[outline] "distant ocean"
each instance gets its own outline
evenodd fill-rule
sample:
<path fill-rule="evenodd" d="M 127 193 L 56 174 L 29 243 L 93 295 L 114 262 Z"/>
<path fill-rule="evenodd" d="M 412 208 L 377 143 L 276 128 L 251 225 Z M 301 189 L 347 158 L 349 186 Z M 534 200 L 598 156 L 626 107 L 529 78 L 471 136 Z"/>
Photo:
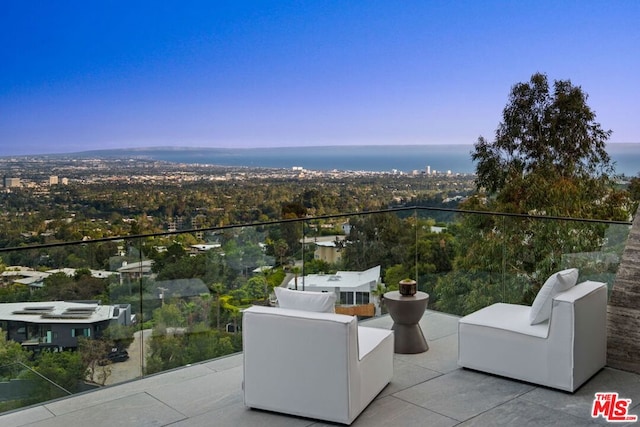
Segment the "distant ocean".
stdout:
<path fill-rule="evenodd" d="M 379 172 L 424 170 L 428 167 L 432 170 L 456 173 L 474 173 L 475 166 L 471 159 L 472 145 L 407 145 L 403 146 L 333 146 L 233 149 L 209 148 L 147 148 L 95 151 L 81 153 L 105 156 L 145 158 L 176 163 L 250 167 L 283 168 L 301 167 L 308 170 L 375 171 Z M 616 166 L 616 173 L 636 177 L 640 172 L 640 143 L 633 144 L 609 144 L 608 151 Z"/>

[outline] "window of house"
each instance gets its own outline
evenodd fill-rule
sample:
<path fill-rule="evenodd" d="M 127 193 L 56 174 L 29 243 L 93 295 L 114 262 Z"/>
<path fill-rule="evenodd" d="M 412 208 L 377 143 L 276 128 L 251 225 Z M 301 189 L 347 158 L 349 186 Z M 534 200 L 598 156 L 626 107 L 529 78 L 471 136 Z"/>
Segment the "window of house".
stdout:
<path fill-rule="evenodd" d="M 340 304 L 345 305 L 353 305 L 354 303 L 354 296 L 353 292 L 340 292 Z"/>
<path fill-rule="evenodd" d="M 356 292 L 356 304 L 369 304 L 370 300 L 370 294 L 367 292 Z"/>
<path fill-rule="evenodd" d="M 71 333 L 72 337 L 89 337 L 91 336 L 89 328 L 75 328 L 71 330 Z"/>

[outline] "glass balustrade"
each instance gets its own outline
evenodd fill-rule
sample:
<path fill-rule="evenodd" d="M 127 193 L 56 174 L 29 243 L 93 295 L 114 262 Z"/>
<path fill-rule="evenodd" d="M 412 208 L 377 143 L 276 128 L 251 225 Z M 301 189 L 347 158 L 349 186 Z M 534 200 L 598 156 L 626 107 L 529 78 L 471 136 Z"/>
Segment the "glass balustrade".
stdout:
<path fill-rule="evenodd" d="M 242 351 L 242 310 L 252 304 L 275 305 L 274 286 L 339 293 L 337 311 L 365 318 L 386 313 L 380 297 L 406 277 L 417 281 L 419 290 L 431 294 L 428 309 L 461 316 L 495 302 L 530 304 L 549 274 L 568 267 L 580 268 L 580 279 L 613 283 L 630 227 L 630 223 L 525 216 L 426 208 L 405 208 L 381 211 L 308 218 L 78 242 L 51 242 L 39 245 L 0 249 L 2 272 L 0 290 L 0 394 L 0 412 L 97 387 L 114 384 Z"/>

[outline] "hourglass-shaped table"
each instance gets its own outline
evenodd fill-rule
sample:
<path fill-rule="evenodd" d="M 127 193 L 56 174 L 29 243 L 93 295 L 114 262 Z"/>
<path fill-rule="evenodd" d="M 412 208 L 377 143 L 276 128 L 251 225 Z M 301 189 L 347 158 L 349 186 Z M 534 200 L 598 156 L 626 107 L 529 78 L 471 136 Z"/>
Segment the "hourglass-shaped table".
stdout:
<path fill-rule="evenodd" d="M 403 296 L 397 291 L 392 291 L 384 294 L 384 302 L 394 323 L 392 329 L 394 332 L 394 353 L 410 354 L 421 353 L 428 350 L 428 344 L 419 325 L 419 322 L 425 311 L 428 303 L 429 297 L 427 293 L 418 291 L 414 296 Z"/>

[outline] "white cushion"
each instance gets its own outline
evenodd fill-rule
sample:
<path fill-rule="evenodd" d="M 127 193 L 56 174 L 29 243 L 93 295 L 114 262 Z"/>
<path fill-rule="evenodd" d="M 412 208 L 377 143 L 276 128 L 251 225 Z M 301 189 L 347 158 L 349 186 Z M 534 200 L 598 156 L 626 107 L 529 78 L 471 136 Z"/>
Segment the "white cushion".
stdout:
<path fill-rule="evenodd" d="M 292 309 L 305 311 L 320 312 L 335 313 L 335 304 L 338 296 L 333 292 L 296 291 L 276 286 L 275 291 L 278 302 L 278 306 L 282 308 Z"/>
<path fill-rule="evenodd" d="M 562 270 L 551 275 L 544 284 L 538 293 L 531 307 L 529 318 L 531 325 L 543 322 L 550 318 L 552 306 L 552 300 L 558 293 L 563 292 L 576 285 L 578 278 L 578 269 L 572 268 L 573 269 Z"/>

